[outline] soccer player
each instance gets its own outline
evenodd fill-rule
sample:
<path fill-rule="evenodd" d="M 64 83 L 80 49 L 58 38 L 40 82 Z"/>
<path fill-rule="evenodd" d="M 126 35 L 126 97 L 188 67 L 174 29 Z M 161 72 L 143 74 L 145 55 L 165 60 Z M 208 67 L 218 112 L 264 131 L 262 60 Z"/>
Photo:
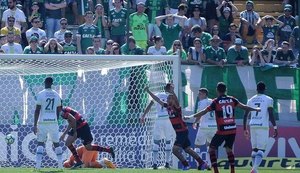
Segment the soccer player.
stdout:
<path fill-rule="evenodd" d="M 112 162 L 106 158 L 104 158 L 99 161 L 97 161 L 98 157 L 98 152 L 96 151 L 89 151 L 83 146 L 79 146 L 81 147 L 77 147 L 76 150 L 80 159 L 82 159 L 83 164 L 84 162 L 84 167 L 87 168 L 108 168 L 115 169 L 116 167 Z M 74 157 L 71 153 L 71 155 L 68 160 L 67 159 L 64 163 L 64 167 L 66 168 L 69 168 L 73 166 L 75 164 L 74 160 L 75 161 Z"/>
<path fill-rule="evenodd" d="M 76 163 L 72 166 L 73 169 L 82 167 L 83 163 L 80 158 L 73 144 L 77 138 L 79 138 L 83 140 L 83 144 L 88 151 L 109 152 L 114 159 L 115 155 L 113 148 L 109 147 L 102 147 L 96 144 L 91 144 L 93 140 L 92 134 L 91 133 L 90 128 L 86 120 L 75 110 L 70 107 L 63 107 L 60 113 L 60 114 L 62 118 L 67 120 L 68 122 L 68 126 L 65 130 L 63 134 L 61 135 L 60 140 L 64 141 L 66 133 L 68 136 L 65 142 L 65 144 L 69 149 L 73 155 L 75 159 Z"/>
<path fill-rule="evenodd" d="M 238 107 L 247 111 L 260 111 L 260 108 L 253 108 L 245 105 L 240 102 L 235 98 L 231 96 L 226 95 L 227 88 L 225 83 L 219 82 L 217 85 L 217 93 L 218 97 L 214 99 L 210 105 L 204 109 L 197 113 L 189 116 L 185 116 L 186 120 L 193 117 L 200 117 L 211 111 L 215 111 L 216 120 L 217 126 L 217 131 L 212 140 L 209 147 L 209 151 L 211 163 L 215 173 L 219 173 L 217 166 L 217 162 L 216 151 L 221 144 L 225 141 L 224 147 L 226 148 L 227 155 L 231 170 L 231 173 L 235 173 L 234 162 L 234 155 L 232 149 L 236 134 L 235 112 L 235 108 Z"/>
<path fill-rule="evenodd" d="M 37 140 L 38 144 L 36 151 L 36 164 L 35 168 L 40 170 L 43 154 L 45 151 L 44 145 L 47 140 L 47 135 L 49 135 L 52 141 L 55 148 L 55 152 L 57 156 L 58 164 L 58 168 L 63 168 L 62 161 L 62 149 L 59 145 L 59 128 L 58 123 L 59 113 L 62 108 L 61 102 L 61 98 L 56 91 L 54 91 L 51 87 L 53 83 L 53 77 L 47 77 L 44 81 L 45 89 L 38 93 L 36 107 L 34 115 L 34 132 L 37 136 Z"/>
<path fill-rule="evenodd" d="M 203 116 L 201 118 L 199 117 L 196 118 L 194 123 L 193 126 L 196 130 L 197 123 L 198 123 L 200 119 L 199 127 L 196 135 L 195 144 L 195 151 L 200 157 L 201 155 L 201 149 L 200 151 L 201 146 L 207 147 L 205 151 L 206 155 L 205 159 L 209 166 L 210 164 L 211 166 L 208 151 L 208 147 L 214 135 L 216 133 L 217 127 L 215 116 L 213 111 L 207 113 Z M 199 100 L 197 106 L 197 111 L 203 110 L 204 109 L 212 103 L 212 99 L 208 98 L 208 92 L 207 88 L 201 88 L 199 89 L 198 98 Z"/>
<path fill-rule="evenodd" d="M 266 87 L 264 82 L 257 82 L 257 94 L 252 97 L 248 102 L 247 105 L 253 107 L 257 107 L 261 108 L 261 112 L 251 112 L 249 115 L 249 110 L 245 112 L 243 124 L 244 126 L 244 134 L 246 138 L 249 138 L 249 132 L 246 125 L 248 116 L 250 115 L 250 123 L 249 121 L 251 139 L 252 151 L 251 155 L 252 159 L 252 168 L 251 173 L 256 173 L 259 166 L 262 161 L 269 137 L 269 119 L 273 125 L 274 131 L 273 137 L 277 137 L 278 132 L 275 120 L 273 113 L 273 99 L 270 97 L 264 94 Z"/>
<path fill-rule="evenodd" d="M 167 98 L 167 101 L 165 102 L 161 100 L 147 88 L 145 88 L 145 91 L 149 93 L 152 98 L 162 106 L 166 108 L 168 112 L 169 118 L 174 129 L 176 133 L 176 137 L 174 145 L 172 149 L 174 155 L 180 160 L 183 165 L 183 170 L 188 170 L 189 168 L 189 164 L 183 155 L 182 156 L 181 149 L 182 149 L 187 153 L 193 157 L 198 163 L 198 169 L 200 170 L 207 169 L 208 165 L 203 161 L 193 149 L 191 149 L 190 144 L 191 144 L 188 137 L 188 129 L 186 123 L 183 121 L 182 116 L 182 112 L 177 98 L 175 94 L 169 94 Z"/>
<path fill-rule="evenodd" d="M 170 123 L 168 112 L 166 108 L 157 103 L 156 105 L 157 117 L 154 125 L 153 140 L 153 146 L 152 150 L 153 154 L 153 169 L 158 169 L 157 161 L 158 157 L 159 145 L 162 139 L 165 139 L 166 144 L 165 148 L 166 158 L 165 168 L 170 168 L 169 162 L 170 164 L 171 155 L 172 143 L 171 145 L 172 134 L 174 134 L 174 131 L 171 122 Z M 165 92 L 161 92 L 156 94 L 156 95 L 161 101 L 166 102 L 167 98 L 170 93 L 174 93 L 174 87 L 171 83 L 167 83 L 165 87 Z M 147 113 L 148 113 L 155 102 L 152 100 L 146 108 L 140 120 L 142 124 L 145 123 L 145 118 Z"/>

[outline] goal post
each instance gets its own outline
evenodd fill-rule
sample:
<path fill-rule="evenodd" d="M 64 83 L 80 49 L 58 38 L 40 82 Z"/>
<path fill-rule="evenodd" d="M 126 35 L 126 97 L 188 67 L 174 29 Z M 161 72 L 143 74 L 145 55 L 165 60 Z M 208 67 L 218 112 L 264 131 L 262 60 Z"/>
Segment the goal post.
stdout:
<path fill-rule="evenodd" d="M 0 167 L 33 167 L 35 164 L 35 157 L 36 141 L 33 132 L 33 124 L 36 96 L 38 92 L 45 88 L 43 83 L 45 76 L 52 76 L 54 80 L 53 90 L 54 88 L 62 98 L 64 106 L 70 106 L 79 111 L 89 123 L 94 137 L 94 143 L 106 146 L 113 146 L 116 151 L 116 159 L 114 160 L 119 167 L 150 167 L 152 163 L 152 135 L 155 116 L 154 108 L 148 115 L 148 120 L 143 126 L 139 122 L 139 118 L 148 103 L 150 99 L 144 88 L 148 85 L 152 91 L 157 92 L 163 91 L 164 85 L 168 82 L 173 82 L 175 87 L 175 91 L 178 96 L 179 91 L 180 67 L 180 60 L 178 56 L 165 55 L 161 56 L 145 55 L 141 56 L 119 55 L 105 55 L 103 56 L 93 55 L 5 55 L 0 55 L 0 90 L 1 94 L 0 103 L 2 110 L 0 116 Z M 56 167 L 56 156 L 52 147 L 51 140 L 46 143 L 46 153 L 43 157 L 42 167 Z M 15 138 L 15 142 L 11 145 L 7 145 L 4 139 L 7 134 L 12 134 Z M 66 121 L 59 119 L 60 133 L 66 126 Z M 65 159 L 71 154 L 65 146 L 63 146 L 64 154 Z M 99 157 L 111 157 L 102 152 Z M 160 152 L 160 159 L 163 164 L 164 155 Z M 77 139 L 77 146 L 81 142 Z"/>

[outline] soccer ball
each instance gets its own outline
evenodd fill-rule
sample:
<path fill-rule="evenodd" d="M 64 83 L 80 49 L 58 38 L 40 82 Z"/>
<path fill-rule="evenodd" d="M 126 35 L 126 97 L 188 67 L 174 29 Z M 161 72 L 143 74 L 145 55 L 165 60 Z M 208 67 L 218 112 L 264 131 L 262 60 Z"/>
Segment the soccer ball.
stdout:
<path fill-rule="evenodd" d="M 5 139 L 6 143 L 10 145 L 14 143 L 15 139 L 13 135 L 9 134 L 7 135 L 6 135 Z"/>

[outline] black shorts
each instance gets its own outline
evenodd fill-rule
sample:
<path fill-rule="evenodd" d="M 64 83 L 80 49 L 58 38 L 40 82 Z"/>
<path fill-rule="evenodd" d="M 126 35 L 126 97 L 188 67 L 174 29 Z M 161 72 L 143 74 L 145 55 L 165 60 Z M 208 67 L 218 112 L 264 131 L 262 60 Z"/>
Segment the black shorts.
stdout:
<path fill-rule="evenodd" d="M 81 138 L 79 139 L 83 140 L 83 145 L 85 145 L 90 144 L 93 140 L 92 134 L 91 133 L 90 128 L 88 124 L 87 124 L 82 127 L 76 130 L 77 132 L 77 138 Z M 72 129 L 68 132 L 68 136 L 69 135 L 73 136 L 74 132 L 74 130 Z"/>
<path fill-rule="evenodd" d="M 210 146 L 211 147 L 217 148 L 225 141 L 224 147 L 228 147 L 228 148 L 232 149 L 235 139 L 236 134 L 227 135 L 223 135 L 215 134 L 211 141 Z"/>
<path fill-rule="evenodd" d="M 188 131 L 183 131 L 185 132 L 176 132 L 176 139 L 174 145 L 175 145 L 184 149 L 190 146 L 191 145 L 190 141 L 188 137 Z"/>

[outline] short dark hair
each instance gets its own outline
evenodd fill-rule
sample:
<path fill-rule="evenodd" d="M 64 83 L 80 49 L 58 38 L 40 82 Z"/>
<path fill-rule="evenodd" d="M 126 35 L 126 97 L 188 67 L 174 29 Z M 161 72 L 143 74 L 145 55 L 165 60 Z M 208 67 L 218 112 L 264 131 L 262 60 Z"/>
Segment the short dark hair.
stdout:
<path fill-rule="evenodd" d="M 166 90 L 170 90 L 171 89 L 171 85 L 172 86 L 174 85 L 171 83 L 167 83 L 164 89 Z"/>
<path fill-rule="evenodd" d="M 202 30 L 200 26 L 198 25 L 194 25 L 191 29 L 192 32 L 197 32 L 202 33 Z"/>
<path fill-rule="evenodd" d="M 282 45 L 285 45 L 290 46 L 289 42 L 285 41 L 284 42 L 283 40 Z"/>
<path fill-rule="evenodd" d="M 209 92 L 207 88 L 201 88 L 200 87 L 199 92 L 206 93 L 204 94 L 208 95 L 208 91 Z"/>
<path fill-rule="evenodd" d="M 265 91 L 266 87 L 263 81 L 261 81 L 257 83 L 257 91 Z"/>
<path fill-rule="evenodd" d="M 188 6 L 186 4 L 182 3 L 178 6 L 178 10 L 185 10 L 183 9 L 188 8 Z"/>
<path fill-rule="evenodd" d="M 217 87 L 217 91 L 221 93 L 225 93 L 227 89 L 226 84 L 223 82 L 218 82 Z"/>
<path fill-rule="evenodd" d="M 53 84 L 53 78 L 52 77 L 49 77 L 45 78 L 45 82 L 44 80 L 45 84 Z"/>

